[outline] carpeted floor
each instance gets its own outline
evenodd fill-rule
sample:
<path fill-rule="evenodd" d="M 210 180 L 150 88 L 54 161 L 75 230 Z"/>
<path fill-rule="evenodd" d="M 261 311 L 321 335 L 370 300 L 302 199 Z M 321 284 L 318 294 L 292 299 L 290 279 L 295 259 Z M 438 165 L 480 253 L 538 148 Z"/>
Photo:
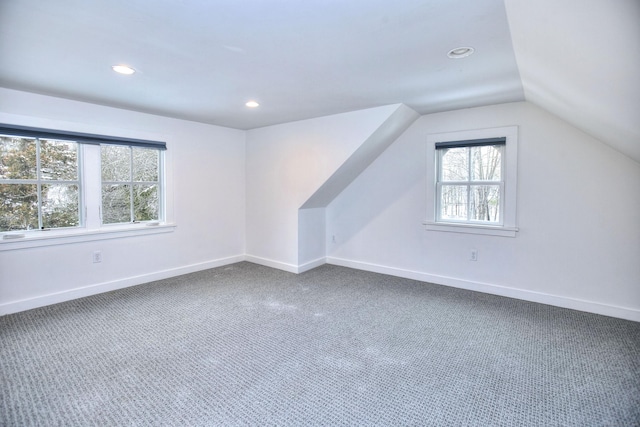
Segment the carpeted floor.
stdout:
<path fill-rule="evenodd" d="M 522 426 L 640 426 L 640 324 L 601 316 L 327 265 L 296 275 L 248 263 L 239 263 L 7 316 L 0 317 L 0 426 L 220 426 L 253 425 L 305 426 L 319 425 Z"/>

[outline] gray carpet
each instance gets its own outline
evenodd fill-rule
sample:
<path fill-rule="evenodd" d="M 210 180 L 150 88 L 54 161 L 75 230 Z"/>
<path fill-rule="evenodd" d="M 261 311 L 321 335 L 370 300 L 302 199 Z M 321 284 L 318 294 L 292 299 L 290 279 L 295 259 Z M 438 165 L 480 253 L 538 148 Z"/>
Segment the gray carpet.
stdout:
<path fill-rule="evenodd" d="M 306 426 L 321 425 L 518 426 L 640 426 L 640 323 L 611 318 L 327 265 L 298 276 L 248 263 L 240 263 L 6 316 L 0 318 L 0 426 L 219 426 L 252 425 Z"/>

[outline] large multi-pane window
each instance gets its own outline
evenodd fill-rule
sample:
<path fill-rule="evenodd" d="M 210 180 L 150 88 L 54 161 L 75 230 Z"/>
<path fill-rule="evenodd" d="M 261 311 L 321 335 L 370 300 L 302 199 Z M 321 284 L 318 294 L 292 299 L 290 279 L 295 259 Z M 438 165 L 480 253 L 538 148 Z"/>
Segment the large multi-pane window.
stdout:
<path fill-rule="evenodd" d="M 500 225 L 503 221 L 503 199 L 504 187 L 503 154 L 505 142 L 505 138 L 492 138 L 484 140 L 456 141 L 436 144 L 437 173 L 436 192 L 436 201 L 437 221 L 454 222 L 481 223 L 493 225 Z"/>
<path fill-rule="evenodd" d="M 47 139 L 7 136 L 0 136 L 0 232 L 7 231 L 76 227 L 81 225 L 80 204 L 79 147 L 76 142 Z"/>
<path fill-rule="evenodd" d="M 161 189 L 160 172 L 161 166 L 160 151 L 156 149 L 114 145 L 101 145 L 102 204 L 102 222 L 105 224 L 148 221 L 158 220 L 160 216 L 160 197 Z"/>
<path fill-rule="evenodd" d="M 25 233 L 19 232 L 68 228 L 86 228 L 95 229 L 103 225 L 164 221 L 163 161 L 166 144 L 162 142 L 40 129 L 0 124 L 0 231 L 2 239 L 26 237 Z M 32 236 L 39 233 L 28 233 Z"/>

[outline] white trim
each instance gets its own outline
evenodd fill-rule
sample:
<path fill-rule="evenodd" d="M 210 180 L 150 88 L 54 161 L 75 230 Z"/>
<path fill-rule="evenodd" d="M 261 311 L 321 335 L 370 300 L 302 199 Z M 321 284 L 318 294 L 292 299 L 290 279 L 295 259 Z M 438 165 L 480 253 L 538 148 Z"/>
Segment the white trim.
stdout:
<path fill-rule="evenodd" d="M 316 259 L 299 265 L 291 264 L 252 255 L 245 255 L 245 261 L 285 271 L 296 274 L 303 273 L 326 263 L 326 257 L 321 257 Z"/>
<path fill-rule="evenodd" d="M 88 230 L 83 228 L 71 229 L 24 231 L 16 233 L 5 233 L 0 240 L 0 252 L 5 251 L 49 246 L 62 245 L 72 243 L 78 243 L 138 236 L 173 232 L 177 226 L 176 224 L 165 224 L 154 222 L 145 223 L 107 226 L 98 229 L 94 229 Z"/>
<path fill-rule="evenodd" d="M 450 132 L 427 135 L 426 151 L 427 155 L 427 170 L 432 170 L 432 173 L 427 173 L 426 202 L 427 207 L 426 219 L 423 223 L 426 230 L 492 235 L 514 237 L 517 230 L 516 200 L 517 176 L 518 126 L 503 127 Z M 437 172 L 435 143 L 441 142 L 490 138 L 495 136 L 506 137 L 506 143 L 504 147 L 504 194 L 502 202 L 502 224 L 498 226 L 489 226 L 464 223 L 459 224 L 451 222 L 443 223 L 436 220 L 436 196 Z M 499 228 L 505 232 L 498 232 Z"/>
<path fill-rule="evenodd" d="M 15 301 L 0 304 L 0 316 L 45 306 L 75 299 L 133 286 L 199 271 L 244 261 L 245 257 L 242 255 L 236 255 L 231 257 L 223 258 L 155 272 L 116 280 L 112 281 L 85 286 L 31 298 Z"/>
<path fill-rule="evenodd" d="M 640 322 L 640 310 L 561 296 L 491 284 L 460 279 L 444 276 L 435 275 L 409 270 L 369 263 L 332 257 L 327 257 L 326 261 L 329 264 L 405 278 L 414 280 L 459 288 L 517 299 L 586 312 Z"/>
<path fill-rule="evenodd" d="M 245 255 L 245 259 L 246 261 L 265 266 L 297 274 L 299 271 L 299 266 L 270 259 L 255 256 L 251 255 Z"/>
<path fill-rule="evenodd" d="M 70 228 L 59 228 L 29 231 L 25 230 L 7 231 L 0 232 L 0 251 L 106 239 L 167 232 L 174 230 L 162 230 L 164 226 L 175 229 L 173 184 L 172 161 L 172 151 L 166 150 L 160 150 L 160 209 L 161 219 L 153 222 L 162 224 L 155 232 L 147 231 L 133 232 L 111 237 L 88 237 L 84 239 L 77 236 L 105 236 L 109 233 L 113 233 L 113 227 L 118 228 L 118 232 L 136 229 L 140 227 L 144 227 L 145 223 L 137 224 L 101 224 L 101 166 L 100 146 L 78 143 L 78 164 L 79 172 L 78 185 L 80 190 L 80 216 L 83 226 Z M 45 126 L 34 125 L 28 121 L 24 124 L 24 117 L 8 115 L 9 119 L 2 121 L 20 126 L 51 128 L 55 129 L 66 128 L 69 132 L 96 133 L 89 131 L 85 132 L 77 128 L 78 124 L 58 122 L 54 125 Z M 159 134 L 141 133 L 137 132 L 130 136 L 134 139 L 160 140 Z M 91 166 L 96 166 L 94 173 L 86 173 Z M 106 130 L 100 134 L 110 135 L 112 130 Z M 69 239 L 59 241 L 49 240 L 58 238 Z M 127 134 L 128 130 L 122 131 L 122 135 Z M 0 112 L 0 120 L 4 114 Z"/>
<path fill-rule="evenodd" d="M 485 235 L 490 235 L 506 237 L 515 237 L 519 229 L 514 227 L 489 226 L 476 224 L 461 224 L 427 221 L 423 221 L 423 224 L 426 230 L 446 232 L 463 233 Z"/>
<path fill-rule="evenodd" d="M 322 265 L 326 264 L 326 257 L 322 257 L 315 260 L 313 260 L 303 264 L 298 265 L 298 273 L 303 273 L 307 271 L 311 270 Z"/>

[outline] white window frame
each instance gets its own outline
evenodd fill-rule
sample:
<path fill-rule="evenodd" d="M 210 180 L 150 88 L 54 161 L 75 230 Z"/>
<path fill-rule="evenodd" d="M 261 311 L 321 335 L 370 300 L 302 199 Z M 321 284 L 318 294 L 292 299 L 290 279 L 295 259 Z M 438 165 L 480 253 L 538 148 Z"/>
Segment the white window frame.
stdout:
<path fill-rule="evenodd" d="M 427 231 L 452 232 L 509 237 L 515 237 L 518 230 L 516 210 L 518 127 L 514 126 L 460 131 L 434 134 L 427 135 L 427 163 L 428 167 L 426 192 L 427 198 L 427 206 L 426 217 L 423 223 Z M 504 184 L 501 194 L 501 203 L 502 207 L 500 224 L 492 224 L 480 222 L 443 220 L 439 218 L 438 205 L 438 193 L 437 189 L 438 181 L 438 154 L 434 144 L 441 142 L 486 139 L 486 138 L 505 137 L 507 141 L 503 147 L 502 166 Z"/>
<path fill-rule="evenodd" d="M 160 208 L 160 220 L 136 223 L 102 224 L 101 220 L 102 198 L 100 145 L 86 144 L 80 143 L 78 147 L 79 178 L 81 191 L 80 195 L 81 225 L 77 227 L 36 230 L 27 230 L 0 232 L 0 252 L 5 251 L 95 241 L 173 232 L 177 228 L 173 216 L 173 192 L 171 168 L 171 157 L 170 150 L 160 150 L 160 184 L 162 191 L 159 198 Z M 151 140 L 157 140 L 159 135 L 143 134 L 132 135 L 132 138 Z"/>
<path fill-rule="evenodd" d="M 165 220 L 165 197 L 164 172 L 165 164 L 164 159 L 166 150 L 158 150 L 158 208 L 158 219 L 156 220 L 142 221 L 136 220 L 132 223 L 144 223 L 148 224 L 157 223 L 163 223 Z M 134 218 L 133 193 L 134 185 L 142 183 L 133 180 L 134 171 L 133 152 L 133 147 L 129 146 L 130 172 L 130 180 L 126 181 L 103 181 L 101 175 L 101 185 L 100 189 L 102 197 L 102 186 L 106 184 L 126 184 L 130 186 L 130 217 Z M 118 226 L 129 223 L 103 223 L 103 217 L 104 207 L 102 203 L 102 198 L 101 196 L 100 215 L 101 225 L 105 227 Z M 100 160 L 100 173 L 102 170 L 102 163 Z M 146 183 L 157 183 L 155 181 Z"/>
<path fill-rule="evenodd" d="M 42 186 L 50 184 L 57 185 L 77 185 L 78 189 L 78 225 L 69 227 L 60 227 L 55 229 L 76 229 L 84 226 L 83 205 L 84 207 L 83 196 L 84 190 L 82 185 L 83 179 L 82 152 L 82 144 L 75 143 L 76 147 L 76 180 L 48 180 L 42 178 L 41 161 L 42 161 L 41 152 L 42 140 L 54 142 L 59 141 L 53 138 L 26 137 L 22 138 L 32 140 L 36 145 L 36 177 L 29 179 L 0 179 L 0 184 L 20 184 L 35 185 L 38 199 L 38 211 L 37 215 L 38 227 L 30 230 L 21 230 L 18 232 L 23 232 L 39 231 L 42 229 L 43 217 L 42 192 Z M 0 234 L 11 234 L 13 231 L 7 232 L 0 232 Z"/>

